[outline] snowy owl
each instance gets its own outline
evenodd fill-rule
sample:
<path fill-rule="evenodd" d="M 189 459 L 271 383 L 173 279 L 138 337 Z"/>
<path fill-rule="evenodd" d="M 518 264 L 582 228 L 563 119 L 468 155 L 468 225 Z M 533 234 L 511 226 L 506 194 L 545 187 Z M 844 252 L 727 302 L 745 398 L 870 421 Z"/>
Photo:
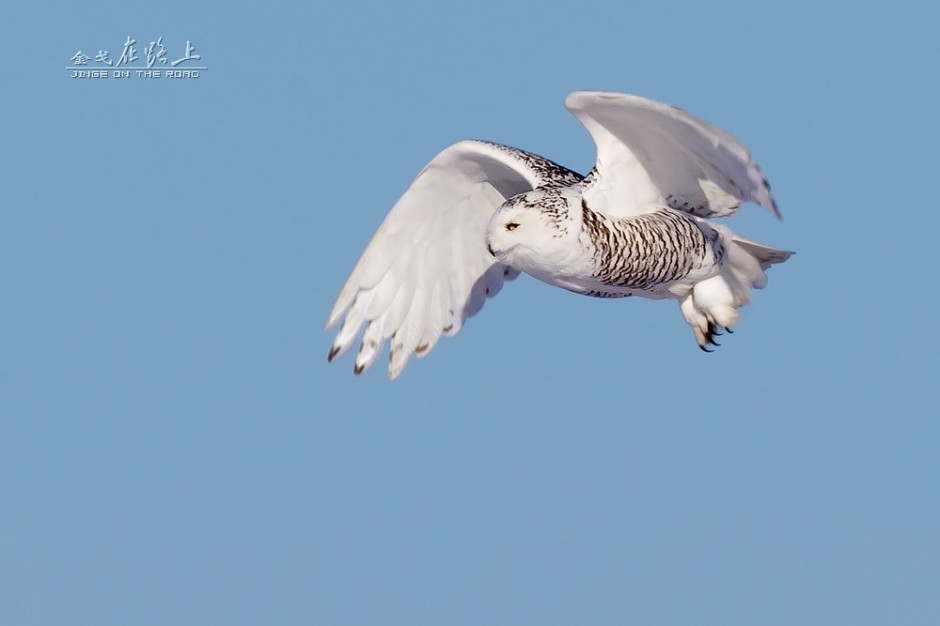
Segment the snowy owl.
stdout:
<path fill-rule="evenodd" d="M 634 95 L 583 91 L 569 94 L 564 105 L 585 126 L 597 146 L 596 166 L 584 177 L 543 157 L 512 147 L 485 141 L 463 140 L 445 149 L 427 164 L 381 224 L 341 290 L 326 324 L 327 330 L 344 318 L 328 356 L 330 361 L 346 352 L 366 325 L 353 371 L 358 375 L 374 363 L 386 339 L 390 339 L 389 377 L 398 377 L 412 353 L 422 356 L 432 349 L 442 334 L 453 335 L 509 280 L 524 272 L 546 283 L 584 295 L 606 298 L 635 296 L 676 300 L 700 347 L 707 352 L 722 328 L 730 331 L 739 318 L 738 308 L 749 302 L 751 289 L 765 286 L 767 267 L 784 261 L 793 253 L 761 245 L 736 236 L 725 226 L 705 219 L 732 215 L 744 201 L 753 202 L 780 216 L 766 180 L 746 149 L 733 136 L 674 107 Z"/>

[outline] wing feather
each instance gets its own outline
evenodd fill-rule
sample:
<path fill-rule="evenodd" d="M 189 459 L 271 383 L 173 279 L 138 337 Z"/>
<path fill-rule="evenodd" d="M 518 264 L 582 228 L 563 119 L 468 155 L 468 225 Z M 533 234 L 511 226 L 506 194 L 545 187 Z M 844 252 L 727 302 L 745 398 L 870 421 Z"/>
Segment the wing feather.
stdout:
<path fill-rule="evenodd" d="M 386 340 L 392 339 L 388 374 L 393 378 L 401 372 L 413 352 L 423 356 L 435 345 L 441 334 L 456 334 L 468 318 L 480 311 L 487 297 L 497 294 L 503 283 L 518 273 L 499 263 L 485 248 L 485 228 L 492 214 L 509 197 L 541 186 L 574 184 L 582 179 L 579 175 L 539 156 L 498 144 L 467 139 L 443 150 L 425 167 L 390 212 L 372 238 L 340 292 L 327 320 L 327 329 L 344 319 L 329 353 L 330 361 L 348 350 L 365 326 L 355 365 L 357 375 L 373 364 Z"/>
<path fill-rule="evenodd" d="M 589 131 L 597 147 L 597 161 L 594 172 L 588 178 L 584 198 L 591 208 L 615 216 L 636 215 L 665 204 L 702 217 L 718 217 L 734 213 L 744 201 L 753 202 L 779 215 L 768 184 L 747 150 L 733 136 L 675 107 L 633 95 L 603 92 L 573 92 L 566 100 L 566 106 Z"/>

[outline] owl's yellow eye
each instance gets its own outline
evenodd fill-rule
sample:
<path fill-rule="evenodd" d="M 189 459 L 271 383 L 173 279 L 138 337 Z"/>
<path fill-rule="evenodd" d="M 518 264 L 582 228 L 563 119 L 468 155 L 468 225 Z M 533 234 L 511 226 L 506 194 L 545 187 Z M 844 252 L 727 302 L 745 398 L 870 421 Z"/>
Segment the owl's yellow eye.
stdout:
<path fill-rule="evenodd" d="M 511 231 L 515 230 L 519 225 L 518 223 L 510 222 L 506 224 L 506 230 Z"/>

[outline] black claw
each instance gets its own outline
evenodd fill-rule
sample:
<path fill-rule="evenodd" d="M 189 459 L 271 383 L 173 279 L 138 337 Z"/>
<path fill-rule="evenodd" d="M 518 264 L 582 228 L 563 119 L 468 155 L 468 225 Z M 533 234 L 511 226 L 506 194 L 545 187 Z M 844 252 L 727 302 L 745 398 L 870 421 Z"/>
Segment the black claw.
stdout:
<path fill-rule="evenodd" d="M 729 334 L 733 334 L 734 332 L 731 328 L 727 328 L 726 326 L 725 331 Z"/>
<path fill-rule="evenodd" d="M 706 348 L 704 345 L 699 345 L 699 347 L 703 352 L 710 353 L 714 352 L 714 350 Z"/>

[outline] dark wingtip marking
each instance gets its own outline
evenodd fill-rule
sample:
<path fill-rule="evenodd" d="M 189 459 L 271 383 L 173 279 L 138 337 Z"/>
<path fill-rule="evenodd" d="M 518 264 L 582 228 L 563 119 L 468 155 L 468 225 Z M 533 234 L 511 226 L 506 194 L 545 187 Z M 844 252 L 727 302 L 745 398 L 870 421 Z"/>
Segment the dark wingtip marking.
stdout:
<path fill-rule="evenodd" d="M 328 355 L 328 362 L 332 362 L 332 361 L 338 353 L 340 351 L 340 347 L 338 346 L 333 346 L 330 351 Z"/>
<path fill-rule="evenodd" d="M 359 364 L 355 365 L 354 370 L 353 370 L 355 375 L 358 376 L 363 372 L 365 368 L 364 365 L 360 365 Z"/>
<path fill-rule="evenodd" d="M 424 354 L 429 348 L 429 343 L 425 343 L 420 345 L 415 348 L 415 354 L 419 355 L 419 356 Z"/>

